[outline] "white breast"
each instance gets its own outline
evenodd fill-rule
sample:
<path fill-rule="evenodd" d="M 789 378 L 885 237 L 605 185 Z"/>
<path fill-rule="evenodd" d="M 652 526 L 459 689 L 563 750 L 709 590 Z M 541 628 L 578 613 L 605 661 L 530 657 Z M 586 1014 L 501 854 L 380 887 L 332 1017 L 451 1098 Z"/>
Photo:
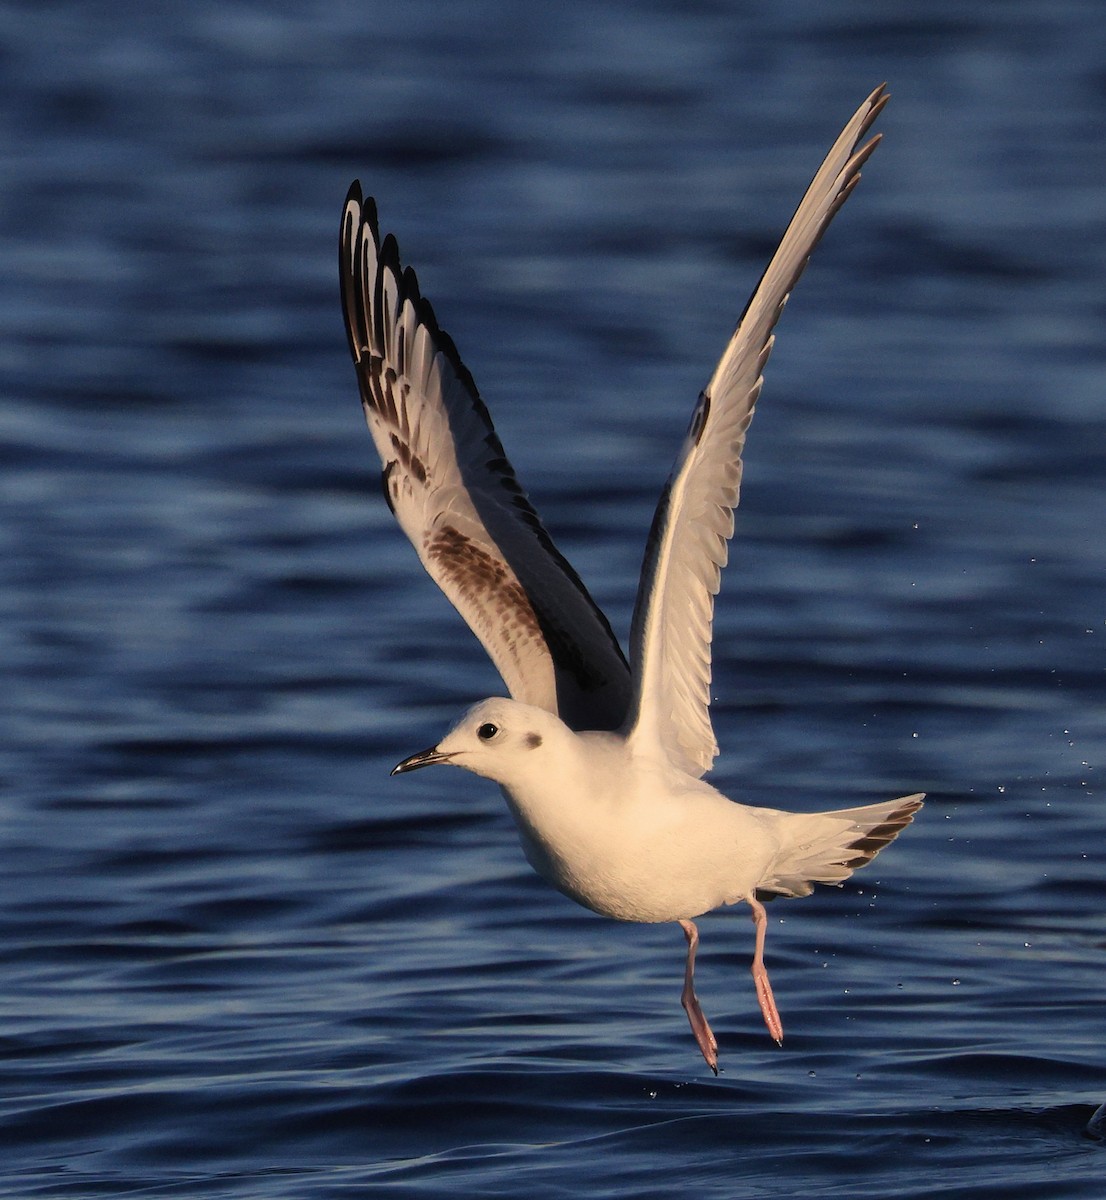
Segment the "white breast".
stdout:
<path fill-rule="evenodd" d="M 709 785 L 663 767 L 630 759 L 621 742 L 607 734 L 603 742 L 585 743 L 584 761 L 554 780 L 545 774 L 503 789 L 529 862 L 548 883 L 591 910 L 619 919 L 651 923 L 692 917 L 750 894 L 773 860 L 778 844 L 768 813 L 734 804 Z"/>

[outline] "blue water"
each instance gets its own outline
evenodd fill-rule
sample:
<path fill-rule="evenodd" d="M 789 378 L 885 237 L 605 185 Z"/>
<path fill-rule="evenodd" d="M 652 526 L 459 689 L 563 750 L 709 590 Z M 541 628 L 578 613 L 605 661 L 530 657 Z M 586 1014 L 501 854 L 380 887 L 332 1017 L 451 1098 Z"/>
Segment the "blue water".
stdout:
<path fill-rule="evenodd" d="M 1098 0 L 724 3 L 639 0 L 145 3 L 1 5 L 0 640 L 0 1195 L 15 1197 L 619 1197 L 1102 1197 L 1106 1148 L 1084 1130 L 1106 1093 L 1103 764 L 1106 760 L 1106 27 Z M 707 1073 L 678 1004 L 684 944 L 678 928 L 620 925 L 579 910 L 528 873 L 496 789 L 455 771 L 388 779 L 391 764 L 434 741 L 460 707 L 500 687 L 482 652 L 418 566 L 381 500 L 337 307 L 336 234 L 343 195 L 361 177 L 475 375 L 530 496 L 618 630 L 626 631 L 647 520 L 696 396 L 818 159 L 863 96 L 885 78 L 893 91 L 881 146 L 789 305 L 751 436 L 737 536 L 716 623 L 717 785 L 752 803 L 835 808 L 925 789 L 931 798 L 918 823 L 847 887 L 772 905 L 767 956 L 788 1035 L 781 1051 L 764 1034 L 748 972 L 753 927 L 734 910 L 703 920 L 698 990 L 721 1041 L 722 1076 Z"/>

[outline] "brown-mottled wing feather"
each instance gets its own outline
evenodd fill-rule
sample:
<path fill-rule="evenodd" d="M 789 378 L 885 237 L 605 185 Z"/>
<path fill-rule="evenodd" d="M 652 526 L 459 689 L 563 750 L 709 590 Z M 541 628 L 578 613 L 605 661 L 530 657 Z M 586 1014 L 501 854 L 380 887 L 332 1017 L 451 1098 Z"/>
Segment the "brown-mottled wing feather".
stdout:
<path fill-rule="evenodd" d="M 402 268 L 395 237 L 380 239 L 376 208 L 355 181 L 347 197 L 341 225 L 339 263 L 343 312 L 366 418 L 384 467 L 382 479 L 386 500 L 429 573 L 485 647 L 513 698 L 551 710 L 576 729 L 614 729 L 623 721 L 630 697 L 629 669 L 608 623 L 563 555 L 558 552 L 518 482 L 475 385 L 449 337 L 439 329 L 431 304 L 422 296 L 413 270 Z"/>

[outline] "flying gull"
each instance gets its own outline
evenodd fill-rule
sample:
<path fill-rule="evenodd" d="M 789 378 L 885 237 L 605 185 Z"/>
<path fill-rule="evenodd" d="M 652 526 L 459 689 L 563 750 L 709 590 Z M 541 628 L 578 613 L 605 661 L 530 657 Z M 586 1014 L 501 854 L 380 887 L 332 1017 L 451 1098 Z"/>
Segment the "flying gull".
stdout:
<path fill-rule="evenodd" d="M 382 463 L 385 499 L 427 570 L 485 647 L 512 698 L 485 699 L 467 711 L 436 746 L 402 760 L 393 775 L 437 763 L 461 767 L 500 784 L 528 859 L 544 880 L 583 906 L 618 920 L 679 923 L 688 942 L 682 1002 L 703 1058 L 717 1074 L 717 1043 L 695 993 L 696 918 L 724 904 L 747 903 L 756 929 L 752 972 L 761 1013 L 772 1037 L 782 1045 L 783 1030 L 763 959 L 767 898 L 807 896 L 816 884 L 839 884 L 896 838 L 922 805 L 923 794 L 832 812 L 802 814 L 738 804 L 701 779 L 719 753 L 709 714 L 713 609 L 739 495 L 744 444 L 781 311 L 820 237 L 855 185 L 880 136 L 862 142 L 888 98 L 882 86 L 866 99 L 837 139 L 808 188 L 697 405 L 650 529 L 632 621 L 628 662 L 605 617 L 550 537 L 515 476 L 477 388 L 390 234 L 381 241 L 375 204 L 353 183 L 345 205 L 340 234 L 341 297 L 365 415 Z"/>

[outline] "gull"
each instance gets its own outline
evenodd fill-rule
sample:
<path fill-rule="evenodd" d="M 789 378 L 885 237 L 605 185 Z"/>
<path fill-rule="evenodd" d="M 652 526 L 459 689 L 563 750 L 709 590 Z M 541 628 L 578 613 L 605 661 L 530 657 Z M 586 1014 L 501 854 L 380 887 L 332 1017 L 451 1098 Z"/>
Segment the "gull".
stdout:
<path fill-rule="evenodd" d="M 487 698 L 468 710 L 436 745 L 401 761 L 392 775 L 439 763 L 460 767 L 500 785 L 530 864 L 554 888 L 596 913 L 628 922 L 678 922 L 687 942 L 682 1002 L 699 1049 L 713 1073 L 718 1073 L 718 1044 L 694 991 L 694 969 L 699 937 L 694 919 L 723 905 L 748 904 L 756 930 L 752 972 L 760 1010 L 771 1037 L 782 1046 L 783 1028 L 764 962 L 767 898 L 808 896 L 816 884 L 838 885 L 896 838 L 921 806 L 923 794 L 831 812 L 797 813 L 735 803 L 702 779 L 719 752 L 709 713 L 713 609 L 738 501 L 744 443 L 781 312 L 815 245 L 856 184 L 881 135 L 861 144 L 888 98 L 882 85 L 865 100 L 832 146 L 799 205 L 698 402 L 652 521 L 632 620 L 628 662 L 602 612 L 552 540 L 517 479 L 478 390 L 390 234 L 381 241 L 376 206 L 354 182 L 343 210 L 339 250 L 342 305 L 365 416 L 383 465 L 383 495 L 427 571 L 470 626 L 498 670 L 511 698 Z"/>

